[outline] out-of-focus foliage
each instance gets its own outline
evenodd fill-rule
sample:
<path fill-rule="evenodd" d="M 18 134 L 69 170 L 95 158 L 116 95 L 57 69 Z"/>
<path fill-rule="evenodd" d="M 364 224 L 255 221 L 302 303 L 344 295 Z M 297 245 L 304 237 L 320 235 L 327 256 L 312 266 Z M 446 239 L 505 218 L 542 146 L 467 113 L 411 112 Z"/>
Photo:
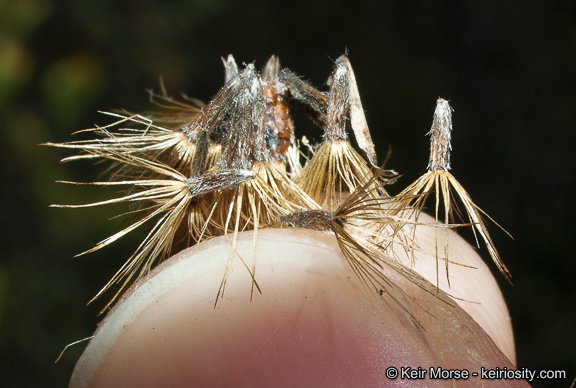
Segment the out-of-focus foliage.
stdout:
<path fill-rule="evenodd" d="M 54 183 L 54 179 L 91 181 L 103 167 L 85 163 L 59 165 L 58 160 L 68 153 L 36 145 L 43 142 L 72 140 L 70 132 L 110 122 L 96 111 L 124 108 L 134 112 L 150 109 L 145 89 L 157 86 L 161 74 L 170 93 L 177 96 L 181 91 L 203 100 L 209 100 L 224 82 L 220 57 L 232 53 L 240 63 L 255 61 L 259 68 L 272 53 L 279 56 L 283 64 L 322 87 L 331 70 L 333 61 L 348 48 L 381 162 L 391 144 L 393 153 L 388 166 L 406 174 L 404 184 L 420 176 L 427 164 L 428 131 L 437 96 L 449 99 L 454 109 L 453 172 L 475 200 L 517 238 L 514 243 L 496 230 L 492 237 L 512 273 L 515 287 L 501 284 L 509 304 L 516 333 L 519 366 L 534 369 L 566 369 L 572 379 L 576 374 L 575 290 L 572 283 L 576 272 L 574 222 L 576 215 L 574 198 L 576 121 L 576 7 L 570 1 L 510 1 L 458 2 L 445 0 L 391 1 L 296 0 L 287 2 L 209 0 L 191 1 L 0 0 L 0 192 L 2 205 L 0 279 L 0 386 L 64 386 L 84 345 L 70 349 L 56 366 L 52 363 L 66 344 L 90 335 L 95 327 L 100 304 L 84 306 L 133 250 L 138 237 L 85 257 L 71 258 L 117 230 L 122 220 L 106 220 L 120 211 L 48 209 L 49 203 L 84 203 L 110 197 L 102 188 L 74 187 Z M 311 138 L 322 136 L 296 114 L 297 124 L 306 127 Z M 535 386 L 559 385 L 540 380 Z"/>

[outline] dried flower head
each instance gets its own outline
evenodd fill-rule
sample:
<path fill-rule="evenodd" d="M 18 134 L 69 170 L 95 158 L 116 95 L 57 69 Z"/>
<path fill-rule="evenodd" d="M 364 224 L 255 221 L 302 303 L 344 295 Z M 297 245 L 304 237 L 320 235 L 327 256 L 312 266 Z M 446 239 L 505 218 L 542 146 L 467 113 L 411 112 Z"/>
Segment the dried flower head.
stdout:
<path fill-rule="evenodd" d="M 161 111 L 138 114 L 123 112 L 104 113 L 117 119 L 112 124 L 83 131 L 93 133 L 96 139 L 46 144 L 80 152 L 63 160 L 109 160 L 111 164 L 107 171 L 110 180 L 87 183 L 66 183 L 128 187 L 118 198 L 82 205 L 53 205 L 59 207 L 75 208 L 125 202 L 130 204 L 129 214 L 136 219 L 131 224 L 84 253 L 92 252 L 108 245 L 144 224 L 151 225 L 145 238 L 133 254 L 95 298 L 114 286 L 117 292 L 106 307 L 110 306 L 132 283 L 148 273 L 156 264 L 180 250 L 212 237 L 225 235 L 230 243 L 230 253 L 216 300 L 224 294 L 228 269 L 235 252 L 237 234 L 242 231 L 254 230 L 254 247 L 256 252 L 258 229 L 266 227 L 301 227 L 333 233 L 348 263 L 364 284 L 387 302 L 408 312 L 406 296 L 395 283 L 394 276 L 401 276 L 429 293 L 434 291 L 429 284 L 394 258 L 391 247 L 398 244 L 411 251 L 420 249 L 405 231 L 405 225 L 414 228 L 428 225 L 419 223 L 418 216 L 432 190 L 436 191 L 435 222 L 432 226 L 439 232 L 463 225 L 471 225 L 485 242 L 493 259 L 508 279 L 509 274 L 493 245 L 482 218 L 486 214 L 473 203 L 466 192 L 450 173 L 451 108 L 445 100 L 439 99 L 431 132 L 431 152 L 428 172 L 398 195 L 391 198 L 383 187 L 397 179 L 397 173 L 376 167 L 377 160 L 352 68 L 346 56 L 339 57 L 329 81 L 329 92 L 318 91 L 287 69 L 282 69 L 278 57 L 272 56 L 260 74 L 252 63 L 240 70 L 231 54 L 223 62 L 225 70 L 225 84 L 207 105 L 184 96 L 184 102 L 178 102 L 169 97 L 161 83 L 161 94 L 149 94 Z M 312 157 L 302 167 L 290 107 L 299 108 L 324 131 L 323 141 Z M 457 193 L 466 210 L 468 221 L 464 224 L 453 221 L 452 191 Z M 260 290 L 257 282 L 256 257 L 252 263 L 243 263 L 252 278 L 252 289 Z M 347 139 L 350 129 L 366 159 L 355 150 Z M 449 257 L 440 257 L 436 248 L 436 260 L 445 260 L 448 277 Z M 440 216 L 440 203 L 444 211 L 444 220 Z"/>
<path fill-rule="evenodd" d="M 428 171 L 402 191 L 400 195 L 410 199 L 399 207 L 402 211 L 415 212 L 416 221 L 430 194 L 434 191 L 435 195 L 434 215 L 437 224 L 443 224 L 451 227 L 472 226 L 478 244 L 477 234 L 482 238 L 494 262 L 509 282 L 511 275 L 499 255 L 488 232 L 483 216 L 484 215 L 503 230 L 508 233 L 472 201 L 468 193 L 450 172 L 450 162 L 452 119 L 452 109 L 446 100 L 439 98 L 435 109 L 432 127 L 428 133 L 431 137 L 431 147 Z M 435 256 L 438 264 L 440 260 L 445 262 L 446 274 L 449 283 L 448 236 L 448 228 L 444 227 L 443 231 L 445 235 L 443 249 L 439 248 L 437 235 Z M 467 220 L 455 216 L 461 214 L 454 199 L 458 199 L 463 204 Z M 440 228 L 435 225 L 437 234 Z"/>

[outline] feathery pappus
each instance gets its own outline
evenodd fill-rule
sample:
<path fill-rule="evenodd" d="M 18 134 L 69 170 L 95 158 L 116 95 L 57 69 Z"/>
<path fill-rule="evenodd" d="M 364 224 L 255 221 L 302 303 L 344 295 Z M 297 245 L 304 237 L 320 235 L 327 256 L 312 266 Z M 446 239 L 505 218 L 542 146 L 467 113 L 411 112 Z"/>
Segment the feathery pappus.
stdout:
<path fill-rule="evenodd" d="M 416 221 L 426 202 L 431 193 L 435 193 L 434 217 L 437 225 L 471 226 L 478 246 L 478 234 L 484 242 L 492 259 L 500 271 L 510 283 L 512 276 L 501 259 L 488 232 L 483 216 L 485 216 L 511 237 L 513 237 L 498 224 L 485 212 L 474 203 L 467 192 L 449 171 L 451 169 L 450 160 L 452 124 L 452 109 L 446 100 L 438 98 L 432 126 L 427 135 L 430 135 L 430 154 L 427 172 L 407 187 L 398 195 L 406 200 L 399 208 L 414 214 Z M 448 229 L 444 227 L 444 242 L 443 247 L 444 257 L 440 258 L 440 250 L 438 244 L 438 234 L 439 228 L 436 228 L 436 248 L 434 254 L 437 264 L 437 283 L 438 281 L 438 263 L 441 259 L 445 264 L 446 275 L 449 285 L 449 266 L 451 262 L 447 256 L 448 248 Z M 466 214 L 467 221 L 459 209 L 455 199 L 459 199 L 463 206 Z"/>
<path fill-rule="evenodd" d="M 46 144 L 74 150 L 79 154 L 62 159 L 68 161 L 85 159 L 111 161 L 106 173 L 110 180 L 87 183 L 65 183 L 128 187 L 122 196 L 98 202 L 80 205 L 52 205 L 56 207 L 76 208 L 126 202 L 134 222 L 82 254 L 101 249 L 141 226 L 148 225 L 148 232 L 140 245 L 94 299 L 113 287 L 116 292 L 104 309 L 108 308 L 131 284 L 144 276 L 157 264 L 181 250 L 216 236 L 227 236 L 231 246 L 228 262 L 215 302 L 225 291 L 228 268 L 235 254 L 236 237 L 240 231 L 254 230 L 254 248 L 260 228 L 298 227 L 318 230 L 334 234 L 345 258 L 356 275 L 379 297 L 404 309 L 406 298 L 399 287 L 380 270 L 385 267 L 429 292 L 435 292 L 425 281 L 393 257 L 390 247 L 398 243 L 408 250 L 418 250 L 418 245 L 406 234 L 404 226 L 419 227 L 418 216 L 433 185 L 444 196 L 445 214 L 451 214 L 448 182 L 454 187 L 464 203 L 472 225 L 487 244 L 494 261 L 508 278 L 508 272 L 496 253 L 480 214 L 485 214 L 474 204 L 456 181 L 448 176 L 450 139 L 446 133 L 437 136 L 434 128 L 445 128 L 447 101 L 435 116 L 432 138 L 438 145 L 433 147 L 429 177 L 420 179 L 396 196 L 390 196 L 384 186 L 397 181 L 398 173 L 379 166 L 351 64 L 346 55 L 336 59 L 327 91 L 320 91 L 288 69 L 281 67 L 277 57 L 272 56 L 260 72 L 251 63 L 240 69 L 231 54 L 223 61 L 225 84 L 207 104 L 185 96 L 183 101 L 173 100 L 161 86 L 161 94 L 149 93 L 161 111 L 135 114 L 124 111 L 103 112 L 116 120 L 111 124 L 82 131 L 94 133 L 95 139 Z M 291 113 L 292 108 L 299 109 L 325 133 L 312 158 L 303 163 Z M 441 221 L 436 210 L 435 228 L 446 230 L 463 225 L 447 218 Z M 252 288 L 261 292 L 257 282 L 257 258 L 253 262 L 244 264 L 252 279 Z M 361 154 L 350 144 L 348 133 L 353 134 Z"/>

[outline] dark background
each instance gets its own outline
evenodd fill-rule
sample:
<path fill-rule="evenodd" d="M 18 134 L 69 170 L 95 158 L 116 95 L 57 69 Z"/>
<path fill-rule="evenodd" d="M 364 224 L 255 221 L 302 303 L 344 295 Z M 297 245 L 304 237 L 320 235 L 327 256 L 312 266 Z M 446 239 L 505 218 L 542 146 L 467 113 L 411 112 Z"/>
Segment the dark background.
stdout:
<path fill-rule="evenodd" d="M 168 91 L 177 96 L 181 91 L 205 101 L 210 99 L 224 83 L 220 57 L 233 53 L 239 63 L 255 61 L 259 68 L 272 53 L 280 56 L 282 63 L 323 89 L 334 60 L 348 48 L 381 162 L 390 144 L 393 153 L 388 166 L 404 174 L 397 191 L 423 173 L 427 163 L 429 129 L 437 96 L 450 100 L 454 109 L 453 172 L 477 203 L 515 236 L 514 242 L 492 225 L 492 237 L 513 275 L 514 287 L 497 275 L 509 306 L 516 335 L 519 368 L 567 370 L 566 381 L 539 381 L 533 385 L 568 387 L 576 376 L 576 311 L 574 217 L 576 94 L 576 7 L 573 1 L 349 1 L 285 1 L 278 5 L 264 1 L 87 1 L 0 0 L 0 143 L 2 255 L 0 261 L 0 382 L 2 386 L 65 386 L 84 345 L 71 348 L 57 365 L 53 363 L 65 344 L 91 335 L 104 301 L 84 306 L 132 252 L 141 233 L 96 253 L 73 260 L 73 255 L 85 250 L 120 228 L 121 220 L 106 220 L 121 211 L 117 208 L 72 210 L 47 208 L 50 203 L 84 203 L 110 197 L 105 189 L 55 184 L 55 179 L 91 181 L 102 168 L 85 163 L 59 164 L 66 151 L 36 146 L 45 141 L 69 141 L 74 130 L 111 123 L 96 111 L 124 108 L 135 112 L 150 109 L 145 89 L 158 86 L 158 75 L 163 75 Z M 296 116 L 312 137 L 320 138 L 321 133 Z"/>

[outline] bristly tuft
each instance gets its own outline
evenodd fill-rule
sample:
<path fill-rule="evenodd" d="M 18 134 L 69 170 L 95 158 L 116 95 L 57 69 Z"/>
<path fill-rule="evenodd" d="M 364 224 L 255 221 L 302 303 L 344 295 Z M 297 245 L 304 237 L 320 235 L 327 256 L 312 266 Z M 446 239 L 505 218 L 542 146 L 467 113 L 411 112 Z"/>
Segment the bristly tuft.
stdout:
<path fill-rule="evenodd" d="M 400 193 L 408 199 L 398 208 L 404 211 L 415 214 L 415 219 L 418 220 L 418 214 L 423 210 L 426 201 L 431 193 L 435 192 L 435 199 L 434 214 L 436 222 L 436 250 L 435 255 L 437 262 L 444 261 L 447 280 L 450 284 L 448 249 L 448 226 L 452 228 L 471 225 L 478 245 L 477 234 L 481 237 L 488 249 L 490 255 L 500 271 L 510 283 L 511 275 L 501 259 L 488 232 L 483 216 L 488 218 L 509 235 L 506 231 L 473 202 L 467 192 L 450 172 L 450 154 L 451 146 L 450 139 L 452 127 L 451 107 L 446 100 L 438 98 L 431 131 L 431 148 L 428 171 Z M 438 240 L 439 229 L 443 229 L 444 237 L 443 249 L 439 249 Z M 464 207 L 466 215 L 464 219 L 455 202 L 456 197 Z"/>
<path fill-rule="evenodd" d="M 510 275 L 494 246 L 483 219 L 487 214 L 472 202 L 468 194 L 450 173 L 452 109 L 446 100 L 438 99 L 431 131 L 431 149 L 428 172 L 395 196 L 388 195 L 385 186 L 398 180 L 397 173 L 379 167 L 353 70 L 346 55 L 337 59 L 326 91 L 319 91 L 287 69 L 282 69 L 276 55 L 270 58 L 260 74 L 252 63 L 240 70 L 231 54 L 223 62 L 225 70 L 223 87 L 208 104 L 183 96 L 183 101 L 172 100 L 161 83 L 161 94 L 150 92 L 150 98 L 159 111 L 134 114 L 125 111 L 104 113 L 117 121 L 109 125 L 80 131 L 94 134 L 95 139 L 45 144 L 79 151 L 62 161 L 86 160 L 109 161 L 106 180 L 75 184 L 128 187 L 117 198 L 81 205 L 53 205 L 57 207 L 76 208 L 126 202 L 129 206 L 128 214 L 133 218 L 127 227 L 105 239 L 84 253 L 89 253 L 104 247 L 145 224 L 150 227 L 142 242 L 95 298 L 114 287 L 116 291 L 105 310 L 134 282 L 146 275 L 158 263 L 181 250 L 215 236 L 226 236 L 232 247 L 215 302 L 223 295 L 239 232 L 254 230 L 254 253 L 257 247 L 258 230 L 262 228 L 295 227 L 317 230 L 334 235 L 347 262 L 363 284 L 381 300 L 398 308 L 399 314 L 409 313 L 409 299 L 395 281 L 401 278 L 434 295 L 436 289 L 396 259 L 393 246 L 400 245 L 409 253 L 419 250 L 414 237 L 417 227 L 434 227 L 436 231 L 436 264 L 444 260 L 449 281 L 448 229 L 470 225 L 485 243 L 493 260 L 509 281 Z M 304 137 L 297 141 L 290 108 L 301 109 L 324 133 L 322 145 L 312 148 Z M 418 219 L 428 196 L 435 191 L 435 224 L 420 224 Z M 242 261 L 252 280 L 252 291 L 262 292 L 258 286 L 256 256 L 251 264 Z M 316 152 L 309 158 L 301 158 L 300 144 Z M 364 157 L 350 145 L 348 133 L 352 133 Z M 443 256 L 438 248 L 439 233 L 445 233 Z M 455 202 L 456 197 L 464 207 L 467 217 L 461 217 Z M 417 319 L 411 315 L 414 324 L 419 325 Z M 411 228 L 412 237 L 405 231 Z"/>

